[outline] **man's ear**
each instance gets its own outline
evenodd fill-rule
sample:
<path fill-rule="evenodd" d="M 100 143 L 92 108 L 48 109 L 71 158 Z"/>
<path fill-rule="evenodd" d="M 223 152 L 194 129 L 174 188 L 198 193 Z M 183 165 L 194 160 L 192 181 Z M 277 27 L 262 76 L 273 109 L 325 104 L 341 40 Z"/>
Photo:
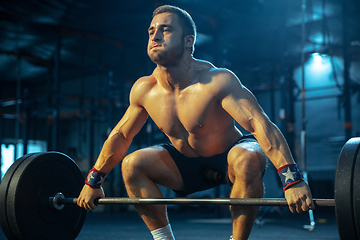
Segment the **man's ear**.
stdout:
<path fill-rule="evenodd" d="M 185 37 L 185 47 L 191 47 L 194 45 L 195 37 L 193 35 L 189 35 Z"/>

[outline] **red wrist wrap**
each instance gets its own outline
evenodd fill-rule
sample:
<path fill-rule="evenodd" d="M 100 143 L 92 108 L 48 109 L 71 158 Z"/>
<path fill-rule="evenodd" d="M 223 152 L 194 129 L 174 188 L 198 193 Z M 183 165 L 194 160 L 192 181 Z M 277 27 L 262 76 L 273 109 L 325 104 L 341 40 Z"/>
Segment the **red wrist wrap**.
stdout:
<path fill-rule="evenodd" d="M 278 169 L 278 173 L 283 185 L 283 189 L 284 191 L 290 187 L 291 186 L 304 180 L 301 173 L 300 172 L 296 165 L 297 164 L 286 164 Z"/>
<path fill-rule="evenodd" d="M 102 172 L 99 171 L 93 167 L 89 172 L 89 173 L 85 181 L 85 184 L 93 188 L 100 188 L 106 176 L 106 174 Z"/>

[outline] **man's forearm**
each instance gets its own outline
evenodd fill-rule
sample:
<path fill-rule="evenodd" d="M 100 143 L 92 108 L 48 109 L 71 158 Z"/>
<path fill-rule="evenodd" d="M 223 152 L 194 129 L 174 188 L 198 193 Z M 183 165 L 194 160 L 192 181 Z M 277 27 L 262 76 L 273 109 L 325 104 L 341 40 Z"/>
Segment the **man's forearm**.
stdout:
<path fill-rule="evenodd" d="M 94 166 L 99 171 L 107 174 L 108 173 L 120 162 L 121 162 L 125 155 L 131 143 L 131 141 L 126 139 L 123 135 L 119 133 L 114 133 L 116 134 L 111 134 L 105 142 L 97 160 Z"/>
<path fill-rule="evenodd" d="M 271 147 L 264 151 L 277 170 L 283 186 L 284 191 L 294 185 L 304 181 L 303 177 L 295 163 L 290 150 L 286 141 L 280 130 L 273 124 L 271 122 L 271 127 L 266 129 L 270 130 L 264 134 L 267 136 L 272 136 L 268 138 Z"/>
<path fill-rule="evenodd" d="M 270 123 L 270 125 L 267 129 L 267 131 L 265 131 L 263 136 L 258 136 L 258 140 L 260 145 L 263 149 L 265 153 L 273 164 L 277 169 L 287 164 L 295 163 L 291 153 L 288 145 L 283 135 L 279 129 L 272 123 Z M 268 145 L 271 147 L 262 147 L 261 145 L 269 146 Z M 267 143 L 262 143 L 263 141 Z"/>

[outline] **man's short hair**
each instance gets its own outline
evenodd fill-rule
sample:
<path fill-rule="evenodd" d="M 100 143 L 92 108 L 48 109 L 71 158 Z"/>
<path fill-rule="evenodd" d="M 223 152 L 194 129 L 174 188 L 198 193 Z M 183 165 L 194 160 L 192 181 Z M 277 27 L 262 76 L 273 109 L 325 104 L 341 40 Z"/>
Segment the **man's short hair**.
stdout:
<path fill-rule="evenodd" d="M 155 9 L 153 13 L 153 17 L 154 17 L 159 14 L 164 13 L 172 13 L 177 15 L 179 20 L 179 23 L 183 30 L 183 36 L 191 35 L 194 36 L 194 43 L 195 43 L 197 31 L 196 26 L 192 18 L 188 12 L 178 7 L 169 5 L 164 5 Z M 194 45 L 192 48 L 192 53 L 194 50 Z"/>

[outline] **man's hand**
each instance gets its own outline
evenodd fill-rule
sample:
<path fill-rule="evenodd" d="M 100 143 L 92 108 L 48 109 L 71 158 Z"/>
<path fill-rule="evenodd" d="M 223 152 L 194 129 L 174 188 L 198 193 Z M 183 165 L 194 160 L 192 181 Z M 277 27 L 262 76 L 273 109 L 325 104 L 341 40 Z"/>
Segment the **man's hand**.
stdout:
<path fill-rule="evenodd" d="M 87 210 L 93 210 L 98 206 L 94 204 L 94 200 L 98 198 L 104 198 L 105 196 L 102 187 L 98 188 L 91 188 L 90 186 L 86 185 L 85 184 L 77 200 L 77 205 L 86 209 Z"/>
<path fill-rule="evenodd" d="M 315 206 L 312 199 L 312 195 L 310 190 L 307 184 L 303 181 L 301 182 L 296 184 L 288 188 L 285 192 L 285 197 L 289 206 L 290 211 L 293 213 L 301 213 L 306 212 L 306 211 L 315 209 Z"/>

